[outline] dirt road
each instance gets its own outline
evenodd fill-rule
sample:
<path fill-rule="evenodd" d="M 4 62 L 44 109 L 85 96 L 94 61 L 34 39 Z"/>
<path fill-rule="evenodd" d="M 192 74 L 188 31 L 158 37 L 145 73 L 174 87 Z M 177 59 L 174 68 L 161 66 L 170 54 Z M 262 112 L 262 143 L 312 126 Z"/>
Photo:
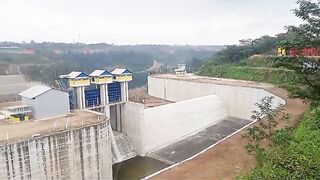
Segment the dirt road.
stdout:
<path fill-rule="evenodd" d="M 135 73 L 139 73 L 150 72 L 159 70 L 162 65 L 163 67 L 163 64 L 154 59 L 153 61 L 153 65 L 149 68 L 145 70 L 139 72 L 135 72 Z"/>
<path fill-rule="evenodd" d="M 242 131 L 237 134 L 222 142 L 216 146 L 202 154 L 193 159 L 173 168 L 166 171 L 152 178 L 153 179 L 161 180 L 166 179 L 170 180 L 175 179 L 212 179 L 210 180 L 219 179 L 234 179 L 242 173 L 248 171 L 255 166 L 255 161 L 254 157 L 248 155 L 244 147 L 246 141 L 241 137 L 246 131 Z M 285 112 L 290 113 L 293 117 L 293 121 L 290 122 L 296 123 L 302 116 L 304 112 L 308 109 L 308 105 L 304 104 L 301 100 L 288 98 L 288 93 L 286 90 L 276 87 L 270 87 L 272 86 L 264 88 L 264 89 L 286 100 Z"/>

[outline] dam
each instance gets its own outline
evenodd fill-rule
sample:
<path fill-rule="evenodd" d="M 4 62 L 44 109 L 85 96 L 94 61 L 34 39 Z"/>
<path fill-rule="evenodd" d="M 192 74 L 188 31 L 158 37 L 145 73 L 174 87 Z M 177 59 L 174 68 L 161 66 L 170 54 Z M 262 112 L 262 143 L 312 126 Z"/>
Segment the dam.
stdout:
<path fill-rule="evenodd" d="M 91 126 L 58 133 L 48 136 L 13 143 L 0 146 L 0 169 L 1 167 L 0 179 L 111 179 L 111 172 L 110 153 L 107 152 L 110 150 L 110 141 L 108 138 L 108 126 L 105 121 Z"/>
<path fill-rule="evenodd" d="M 200 153 L 235 134 L 254 122 L 250 118 L 257 102 L 265 96 L 274 96 L 273 107 L 286 104 L 283 99 L 267 91 L 266 87 L 271 85 L 244 81 L 204 77 L 191 74 L 157 74 L 148 76 L 147 94 L 135 100 L 129 98 L 128 83 L 132 78 L 129 71 L 122 69 L 110 73 L 104 70 L 97 70 L 89 75 L 82 72 L 71 72 L 69 75 L 61 75 L 60 90 L 41 87 L 42 92 L 37 95 L 39 102 L 43 101 L 58 102 L 56 106 L 49 106 L 47 111 L 45 103 L 38 107 L 36 103 L 27 98 L 31 96 L 29 91 L 22 93 L 22 103 L 30 103 L 6 107 L 4 111 L 14 113 L 18 108 L 20 115 L 10 114 L 9 119 L 0 121 L 0 179 L 104 179 L 131 178 L 138 179 L 151 177 L 167 168 L 178 165 L 183 162 L 196 156 Z M 49 98 L 50 93 L 54 94 L 54 99 Z M 120 167 L 127 167 L 124 173 Z M 31 116 L 36 120 L 28 121 Z M 129 173 L 135 171 L 135 176 Z M 50 114 L 49 118 L 43 117 Z M 64 108 L 54 108 L 59 106 Z M 37 113 L 43 111 L 47 113 Z"/>
<path fill-rule="evenodd" d="M 138 155 L 152 155 L 161 149 L 178 142 L 198 132 L 215 125 L 219 125 L 226 128 L 231 133 L 219 133 L 226 136 L 247 125 L 252 123 L 251 116 L 253 111 L 258 109 L 254 104 L 266 96 L 274 96 L 274 100 L 272 106 L 275 107 L 286 104 L 282 98 L 278 97 L 263 89 L 269 85 L 250 82 L 214 78 L 202 77 L 194 75 L 188 75 L 161 74 L 148 76 L 148 95 L 170 102 L 166 104 L 157 106 L 148 106 L 148 104 L 143 104 L 128 102 L 123 105 L 122 113 L 122 120 L 123 132 L 127 134 L 137 151 Z M 223 128 L 218 128 L 217 132 Z"/>

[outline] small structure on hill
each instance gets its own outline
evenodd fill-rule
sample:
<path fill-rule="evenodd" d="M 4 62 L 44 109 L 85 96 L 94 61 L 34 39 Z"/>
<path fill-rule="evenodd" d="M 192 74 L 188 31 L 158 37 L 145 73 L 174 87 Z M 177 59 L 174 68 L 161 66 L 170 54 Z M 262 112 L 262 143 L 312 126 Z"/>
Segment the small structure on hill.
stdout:
<path fill-rule="evenodd" d="M 187 74 L 186 65 L 187 64 L 178 64 L 178 68 L 174 70 L 176 75 L 183 75 Z"/>
<path fill-rule="evenodd" d="M 320 56 L 320 48 L 314 47 L 305 47 L 299 50 L 295 48 L 289 48 L 279 47 L 277 51 L 278 51 L 278 56 L 288 56 L 293 57 L 302 56 L 309 57 L 316 56 Z"/>

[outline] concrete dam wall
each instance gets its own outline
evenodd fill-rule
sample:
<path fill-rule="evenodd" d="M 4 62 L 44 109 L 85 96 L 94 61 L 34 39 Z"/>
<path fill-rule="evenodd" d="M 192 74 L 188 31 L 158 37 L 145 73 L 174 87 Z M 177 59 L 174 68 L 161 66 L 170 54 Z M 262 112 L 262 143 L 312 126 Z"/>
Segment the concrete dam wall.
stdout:
<path fill-rule="evenodd" d="M 145 109 L 143 105 L 128 102 L 124 105 L 123 112 L 123 131 L 129 136 L 137 151 L 140 155 L 144 155 L 150 152 L 166 146 L 177 141 L 194 132 L 198 131 L 218 122 L 229 115 L 220 98 L 214 94 L 210 96 L 202 97 L 156 107 Z"/>
<path fill-rule="evenodd" d="M 204 82 L 193 80 L 197 76 L 188 77 L 184 77 L 187 79 L 177 79 L 165 77 L 148 76 L 148 95 L 175 102 L 170 104 L 147 108 L 142 104 L 128 102 L 124 104 L 121 112 L 122 122 L 122 131 L 127 134 L 139 155 L 144 155 L 174 143 L 217 123 L 229 117 L 234 117 L 234 119 L 251 120 L 252 111 L 257 109 L 255 103 L 259 102 L 264 96 L 274 96 L 273 107 L 277 107 L 281 104 L 285 104 L 284 100 L 263 89 L 259 88 L 235 85 L 213 83 L 212 81 Z"/>
<path fill-rule="evenodd" d="M 11 144 L 0 145 L 0 179 L 83 179 L 112 179 L 112 163 L 110 139 L 109 138 L 108 121 L 103 122 L 89 127 L 80 128 L 43 137 Z"/>
<path fill-rule="evenodd" d="M 274 102 L 273 106 L 276 107 L 281 104 L 285 105 L 285 101 L 281 98 L 276 96 L 265 90 L 258 88 L 231 85 L 219 84 L 202 81 L 200 78 L 195 80 L 188 80 L 168 78 L 164 78 L 153 76 L 148 76 L 148 94 L 159 98 L 171 101 L 177 102 L 194 98 L 211 95 L 217 95 L 223 102 L 228 112 L 229 116 L 235 117 L 243 119 L 250 119 L 253 110 L 257 110 L 256 109 L 255 103 L 259 102 L 263 97 L 268 96 L 274 96 Z"/>

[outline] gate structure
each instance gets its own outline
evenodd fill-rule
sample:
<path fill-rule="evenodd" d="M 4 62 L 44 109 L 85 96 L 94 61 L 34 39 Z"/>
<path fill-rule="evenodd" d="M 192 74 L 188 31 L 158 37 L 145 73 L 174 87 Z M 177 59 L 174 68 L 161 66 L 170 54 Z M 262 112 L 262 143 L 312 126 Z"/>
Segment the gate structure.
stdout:
<path fill-rule="evenodd" d="M 90 107 L 99 106 L 100 104 L 100 89 L 96 88 L 94 89 L 86 89 L 85 91 L 85 95 L 86 107 Z"/>
<path fill-rule="evenodd" d="M 112 82 L 114 83 L 108 84 L 108 92 L 109 102 L 112 103 L 120 102 L 121 100 L 121 86 L 119 82 Z"/>

